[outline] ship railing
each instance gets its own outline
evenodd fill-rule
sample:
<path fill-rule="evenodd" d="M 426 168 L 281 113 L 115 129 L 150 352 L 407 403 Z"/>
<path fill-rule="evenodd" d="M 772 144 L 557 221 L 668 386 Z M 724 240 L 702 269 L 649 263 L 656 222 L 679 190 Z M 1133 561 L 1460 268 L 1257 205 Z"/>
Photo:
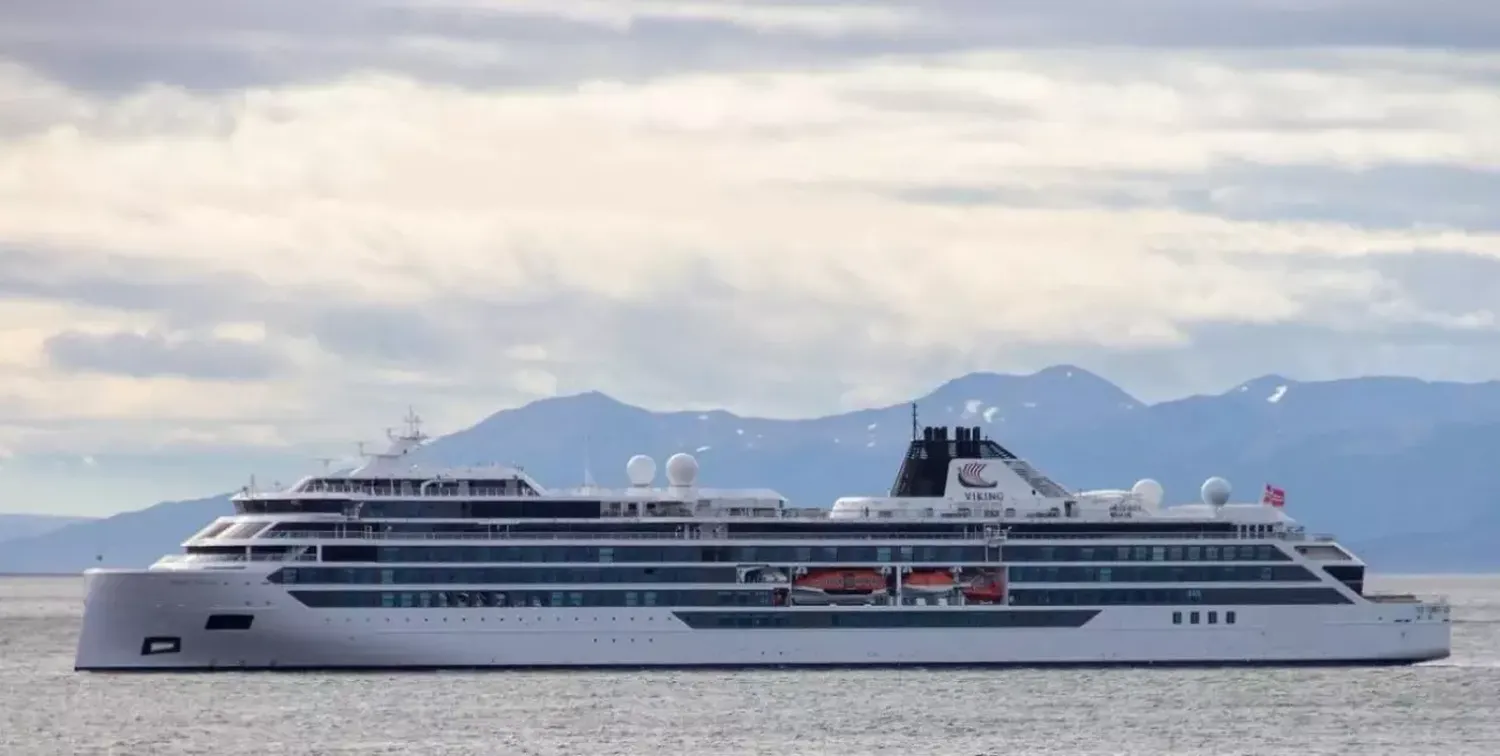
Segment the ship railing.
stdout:
<path fill-rule="evenodd" d="M 278 562 L 317 561 L 316 551 L 311 547 L 300 553 L 272 554 L 170 554 L 159 559 L 158 563 L 166 564 L 189 563 L 222 563 L 245 562 Z"/>
<path fill-rule="evenodd" d="M 1388 594 L 1366 594 L 1365 598 L 1373 603 L 1388 604 L 1403 604 L 1415 607 L 1415 620 L 1426 622 L 1451 622 L 1452 606 L 1447 597 L 1442 595 Z"/>
<path fill-rule="evenodd" d="M 643 540 L 889 540 L 895 539 L 916 540 L 982 540 L 987 537 L 980 531 L 970 534 L 956 533 L 897 533 L 882 535 L 863 533 L 773 533 L 769 532 L 751 533 L 738 532 L 720 536 L 707 532 L 696 534 L 686 533 L 512 531 L 497 530 L 488 532 L 432 532 L 370 531 L 351 530 L 342 532 L 280 531 L 267 534 L 262 538 L 322 540 L 332 539 L 351 540 Z"/>
<path fill-rule="evenodd" d="M 1435 607 L 1450 607 L 1449 599 L 1443 595 L 1423 595 L 1407 593 L 1368 593 L 1363 596 L 1368 600 L 1375 603 L 1398 604 L 1417 604 Z"/>
<path fill-rule="evenodd" d="M 513 531 L 498 527 L 492 530 L 455 532 L 365 530 L 359 527 L 338 531 L 276 531 L 265 534 L 256 539 L 357 540 L 614 540 L 1019 540 L 1105 540 L 1136 541 L 1144 539 L 1165 540 L 1265 540 L 1266 536 L 1254 537 L 1233 532 L 1134 532 L 1014 533 L 1002 529 L 987 531 L 977 528 L 970 532 L 940 533 L 914 531 L 882 533 L 828 531 L 813 533 L 792 533 L 768 531 L 737 531 L 718 535 L 707 529 L 695 532 L 692 528 L 677 532 L 635 532 Z"/>

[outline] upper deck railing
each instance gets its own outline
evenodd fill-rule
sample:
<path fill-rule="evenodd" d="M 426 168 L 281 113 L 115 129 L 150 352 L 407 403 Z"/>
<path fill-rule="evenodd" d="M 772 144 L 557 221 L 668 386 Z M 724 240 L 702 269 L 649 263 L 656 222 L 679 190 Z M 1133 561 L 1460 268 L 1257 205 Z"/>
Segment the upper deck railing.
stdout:
<path fill-rule="evenodd" d="M 440 541 L 543 540 L 573 540 L 584 541 L 607 540 L 826 540 L 830 541 L 859 540 L 863 541 L 912 540 L 1109 540 L 1134 541 L 1142 539 L 1163 540 L 1306 540 L 1306 536 L 1299 533 L 1276 532 L 1255 535 L 1238 532 L 1131 532 L 1015 533 L 999 528 L 950 533 L 892 531 L 878 534 L 832 530 L 814 533 L 760 532 L 737 531 L 720 534 L 688 528 L 675 532 L 629 532 L 515 531 L 497 527 L 493 530 L 462 532 L 415 532 L 367 530 L 356 526 L 336 531 L 274 531 L 263 535 L 260 539 L 303 540 Z M 1332 536 L 1313 536 L 1319 540 L 1332 540 Z"/>
<path fill-rule="evenodd" d="M 203 554 L 173 554 L 167 555 L 158 560 L 158 564 L 178 564 L 244 562 L 318 562 L 316 550 L 311 548 L 302 553 L 264 554 L 225 553 Z"/>

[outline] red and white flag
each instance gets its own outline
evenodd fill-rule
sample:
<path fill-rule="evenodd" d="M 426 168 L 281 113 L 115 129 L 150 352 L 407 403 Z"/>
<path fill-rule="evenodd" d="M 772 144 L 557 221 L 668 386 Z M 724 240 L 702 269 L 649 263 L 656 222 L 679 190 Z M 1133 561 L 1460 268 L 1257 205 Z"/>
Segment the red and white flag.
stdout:
<path fill-rule="evenodd" d="M 1264 493 L 1262 499 L 1262 503 L 1274 507 L 1283 507 L 1285 503 L 1285 493 L 1284 489 L 1273 486 L 1270 483 L 1266 484 Z"/>

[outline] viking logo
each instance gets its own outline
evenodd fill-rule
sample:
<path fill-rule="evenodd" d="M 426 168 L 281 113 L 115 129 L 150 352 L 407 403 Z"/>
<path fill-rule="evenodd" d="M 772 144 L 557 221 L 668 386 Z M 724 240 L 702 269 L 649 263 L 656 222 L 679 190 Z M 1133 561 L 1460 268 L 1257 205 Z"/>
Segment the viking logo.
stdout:
<path fill-rule="evenodd" d="M 960 484 L 967 488 L 997 488 L 997 482 L 988 480 L 983 477 L 983 473 L 988 464 L 975 462 L 962 465 L 959 469 L 957 478 Z"/>

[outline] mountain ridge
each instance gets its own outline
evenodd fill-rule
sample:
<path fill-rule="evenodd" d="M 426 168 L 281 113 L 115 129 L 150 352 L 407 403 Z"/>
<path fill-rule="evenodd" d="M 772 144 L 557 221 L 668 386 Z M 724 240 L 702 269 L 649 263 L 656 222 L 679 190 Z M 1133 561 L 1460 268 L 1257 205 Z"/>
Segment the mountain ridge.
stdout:
<path fill-rule="evenodd" d="M 1333 532 L 1352 545 L 1368 542 L 1380 558 L 1409 569 L 1428 563 L 1479 569 L 1500 569 L 1500 557 L 1482 544 L 1500 530 L 1494 491 L 1500 491 L 1500 471 L 1490 472 L 1490 450 L 1500 450 L 1500 382 L 1465 384 L 1385 376 L 1303 383 L 1269 373 L 1220 392 L 1146 404 L 1095 373 L 1066 364 L 1022 375 L 976 372 L 945 381 L 915 401 L 923 425 L 975 425 L 1071 488 L 1125 487 L 1144 476 L 1163 481 L 1170 501 L 1195 501 L 1198 484 L 1209 475 L 1223 475 L 1238 485 L 1241 499 L 1255 500 L 1261 484 L 1272 482 L 1288 490 L 1288 510 L 1312 530 Z M 602 485 L 624 485 L 623 462 L 637 452 L 661 459 L 680 450 L 699 455 L 704 486 L 776 488 L 800 506 L 829 506 L 837 496 L 882 494 L 891 481 L 912 430 L 911 401 L 804 419 L 758 418 L 721 410 L 651 411 L 593 390 L 501 410 L 433 441 L 416 454 L 417 461 L 437 465 L 465 465 L 488 461 L 519 463 L 549 487 L 567 487 L 590 471 Z M 0 552 L 0 571 L 72 571 L 99 563 L 140 566 L 167 552 L 228 507 L 226 495 L 158 505 L 9 542 Z M 1477 544 L 1445 550 L 1443 542 Z"/>
<path fill-rule="evenodd" d="M 47 514 L 12 514 L 0 513 L 0 543 L 13 540 L 41 535 L 76 523 L 95 520 L 91 517 Z"/>

